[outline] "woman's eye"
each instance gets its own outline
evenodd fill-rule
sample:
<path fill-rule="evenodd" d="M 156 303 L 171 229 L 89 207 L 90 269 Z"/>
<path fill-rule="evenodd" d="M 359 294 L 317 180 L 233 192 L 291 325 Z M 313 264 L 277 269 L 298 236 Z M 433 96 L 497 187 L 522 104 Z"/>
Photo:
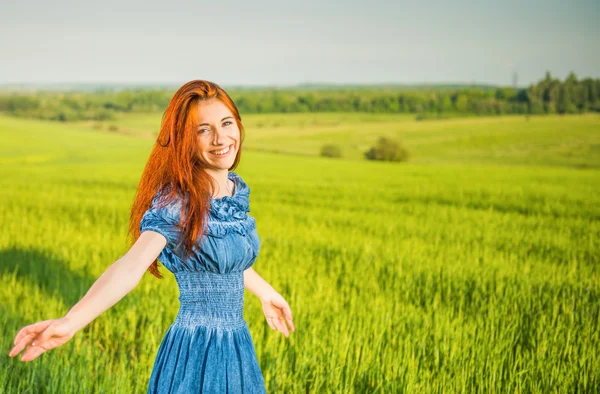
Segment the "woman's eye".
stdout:
<path fill-rule="evenodd" d="M 203 132 L 208 131 L 208 129 L 201 129 L 200 128 L 199 133 L 205 133 Z"/>
<path fill-rule="evenodd" d="M 226 125 L 224 126 L 228 126 L 234 123 L 230 121 L 226 121 L 224 124 Z"/>

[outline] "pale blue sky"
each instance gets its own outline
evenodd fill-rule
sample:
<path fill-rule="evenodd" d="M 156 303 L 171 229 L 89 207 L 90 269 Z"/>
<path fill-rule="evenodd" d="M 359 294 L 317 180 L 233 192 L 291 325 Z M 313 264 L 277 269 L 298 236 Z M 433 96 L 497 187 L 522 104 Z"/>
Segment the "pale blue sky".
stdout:
<path fill-rule="evenodd" d="M 518 84 L 522 86 L 541 79 L 547 69 L 562 80 L 572 69 L 580 77 L 600 77 L 600 1 L 594 0 L 422 1 L 300 1 L 200 1 L 108 0 L 91 2 L 83 0 L 1 0 L 0 5 L 0 83 L 60 83 L 69 82 L 182 83 L 192 79 L 208 79 L 223 85 L 288 85 L 298 83 L 443 83 L 457 82 L 511 85 L 513 69 L 518 72 Z"/>

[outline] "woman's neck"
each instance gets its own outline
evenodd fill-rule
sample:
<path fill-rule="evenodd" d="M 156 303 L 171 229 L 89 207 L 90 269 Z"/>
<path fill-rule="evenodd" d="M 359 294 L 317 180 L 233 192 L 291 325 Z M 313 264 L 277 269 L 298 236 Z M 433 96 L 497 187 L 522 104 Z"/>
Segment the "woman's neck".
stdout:
<path fill-rule="evenodd" d="M 210 171 L 208 169 L 207 173 L 212 176 L 215 180 L 217 184 L 217 190 L 214 190 L 213 193 L 213 198 L 220 198 L 226 196 L 233 196 L 235 186 L 234 182 L 229 180 L 229 174 L 228 170 Z M 214 195 L 216 193 L 218 195 Z"/>

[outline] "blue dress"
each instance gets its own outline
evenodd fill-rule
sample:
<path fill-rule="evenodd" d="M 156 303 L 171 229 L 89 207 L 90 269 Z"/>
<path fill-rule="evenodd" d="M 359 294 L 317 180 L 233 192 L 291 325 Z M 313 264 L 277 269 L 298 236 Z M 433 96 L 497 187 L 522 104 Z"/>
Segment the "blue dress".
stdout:
<path fill-rule="evenodd" d="M 194 246 L 192 257 L 185 262 L 181 259 L 182 251 L 178 246 L 180 231 L 177 227 L 180 216 L 181 202 L 178 198 L 165 207 L 157 207 L 161 192 L 154 197 L 151 208 L 146 211 L 140 223 L 140 231 L 152 230 L 161 234 L 167 239 L 167 244 L 159 256 L 159 260 L 175 277 L 179 290 L 179 310 L 174 322 L 168 329 L 159 347 L 149 381 L 147 394 L 238 393 L 266 393 L 265 384 L 248 327 L 243 315 L 244 297 L 244 283 L 243 272 L 253 265 L 258 255 L 260 243 L 254 218 L 249 215 L 249 187 L 236 172 L 229 172 L 227 177 L 235 183 L 233 195 L 211 200 L 210 212 L 203 245 Z"/>

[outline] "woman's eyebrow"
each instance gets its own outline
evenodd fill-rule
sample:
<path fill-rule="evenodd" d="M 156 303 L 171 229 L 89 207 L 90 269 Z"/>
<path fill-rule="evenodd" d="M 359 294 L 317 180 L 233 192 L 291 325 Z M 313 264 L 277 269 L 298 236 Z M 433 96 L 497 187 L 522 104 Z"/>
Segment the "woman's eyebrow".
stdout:
<path fill-rule="evenodd" d="M 233 116 L 228 116 L 224 118 L 220 121 L 224 121 L 224 120 L 229 118 L 233 118 Z M 203 123 L 198 126 L 210 125 L 208 123 Z"/>

